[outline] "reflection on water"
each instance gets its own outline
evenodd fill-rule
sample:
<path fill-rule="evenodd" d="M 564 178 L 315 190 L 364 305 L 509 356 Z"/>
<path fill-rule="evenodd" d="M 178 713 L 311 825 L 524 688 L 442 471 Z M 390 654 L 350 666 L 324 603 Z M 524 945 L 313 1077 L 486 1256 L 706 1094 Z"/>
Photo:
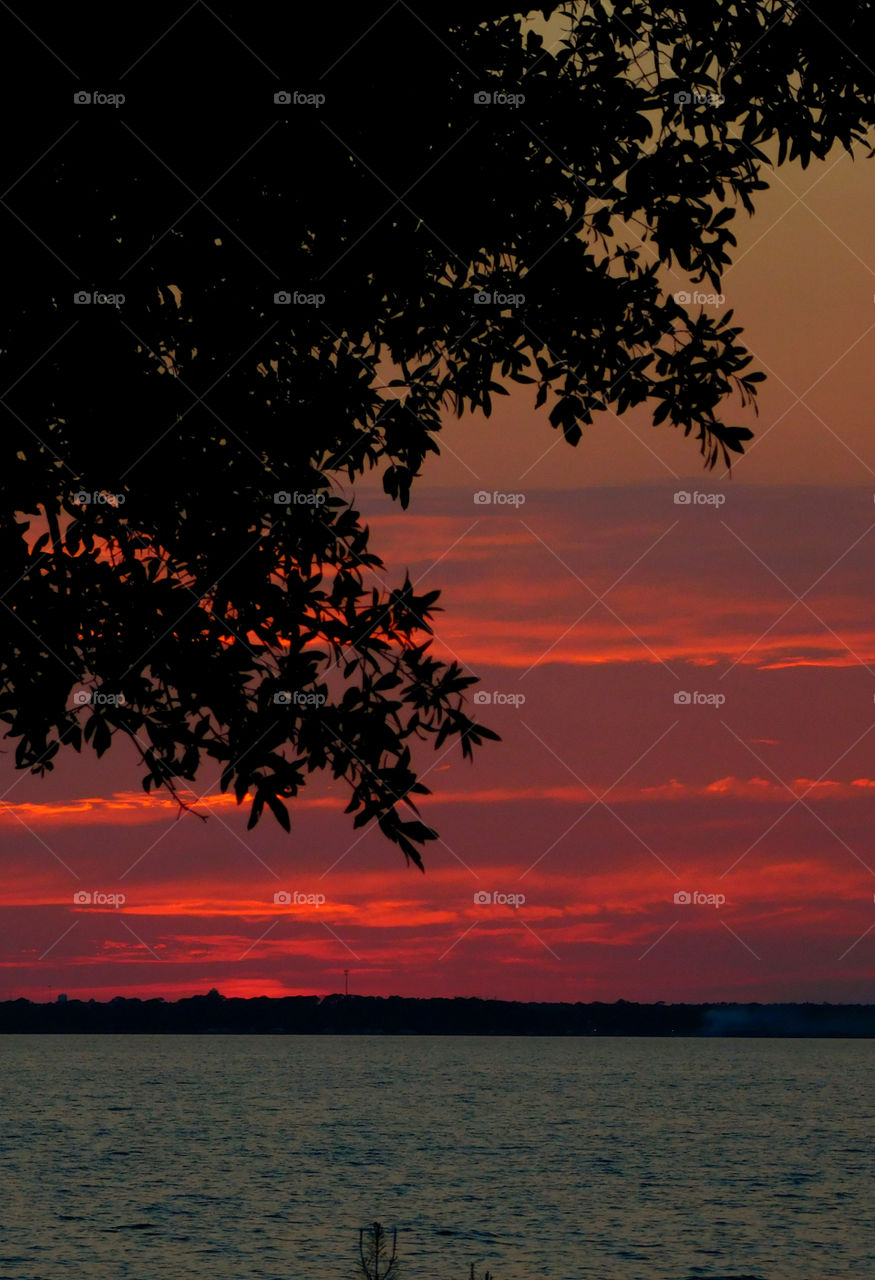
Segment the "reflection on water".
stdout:
<path fill-rule="evenodd" d="M 873 1132 L 872 1041 L 836 1041 L 351 1037 L 0 1037 L 3 1060 L 3 1117 L 0 1132 L 0 1275 L 5 1280 L 118 1280 L 347 1280 L 357 1256 L 358 1228 L 376 1219 L 399 1229 L 399 1252 L 409 1280 L 467 1280 L 471 1262 L 490 1269 L 497 1280 L 665 1280 L 746 1276 L 775 1280 L 875 1275 L 871 1203 Z"/>

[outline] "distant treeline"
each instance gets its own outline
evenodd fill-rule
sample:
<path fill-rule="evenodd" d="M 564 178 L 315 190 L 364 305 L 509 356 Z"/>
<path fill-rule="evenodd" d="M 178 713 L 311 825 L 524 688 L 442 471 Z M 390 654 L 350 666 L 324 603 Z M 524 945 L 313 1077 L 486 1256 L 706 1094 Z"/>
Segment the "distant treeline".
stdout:
<path fill-rule="evenodd" d="M 116 997 L 107 1003 L 72 999 L 40 1004 L 22 999 L 0 1003 L 0 1033 L 351 1034 L 574 1036 L 618 1035 L 645 1036 L 875 1037 L 875 1006 L 819 1004 L 639 1004 L 621 1000 L 615 1003 L 528 1003 L 468 998 L 430 998 L 331 996 L 229 998 L 215 991 L 175 1001 Z"/>

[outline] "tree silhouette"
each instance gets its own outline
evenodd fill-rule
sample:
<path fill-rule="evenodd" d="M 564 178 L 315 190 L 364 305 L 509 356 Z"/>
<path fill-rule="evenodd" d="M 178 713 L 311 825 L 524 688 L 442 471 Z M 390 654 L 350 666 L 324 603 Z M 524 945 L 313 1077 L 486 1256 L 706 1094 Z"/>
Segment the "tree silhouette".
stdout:
<path fill-rule="evenodd" d="M 426 792 L 412 754 L 417 742 L 460 743 L 465 756 L 493 734 L 467 714 L 464 695 L 473 678 L 429 653 L 438 592 L 389 582 L 347 485 L 376 467 L 388 496 L 406 507 L 447 412 L 491 411 L 493 396 L 521 383 L 572 447 L 597 415 L 647 404 L 654 420 L 694 436 L 708 467 L 741 451 L 751 432 L 724 418 L 733 397 L 751 403 L 759 380 L 730 313 L 716 319 L 666 293 L 660 269 L 674 265 L 718 292 L 739 204 L 750 214 L 768 161 L 823 159 L 837 143 L 855 153 L 873 122 L 873 77 L 854 50 L 872 48 L 872 5 L 705 0 L 537 5 L 530 13 L 564 20 L 564 38 L 552 47 L 504 0 L 401 1 L 393 5 L 339 3 L 267 22 L 255 6 L 150 3 L 121 30 L 108 3 L 52 15 L 52 28 L 25 27 L 7 10 L 6 120 L 28 119 L 3 138 L 7 281 L 0 330 L 3 424 L 0 463 L 0 714 L 16 744 L 16 765 L 43 774 L 63 745 L 105 752 L 120 735 L 138 746 L 146 788 L 167 786 L 184 807 L 194 781 L 251 797 L 250 827 L 268 810 L 288 830 L 288 804 L 315 770 L 346 782 L 355 827 L 373 821 L 417 865 L 433 831 L 419 819 L 413 798 Z"/>
<path fill-rule="evenodd" d="M 369 1230 L 361 1228 L 359 1242 L 359 1263 L 356 1273 L 364 1280 L 387 1280 L 399 1274 L 399 1264 L 397 1256 L 397 1229 L 393 1229 L 391 1249 L 384 1229 L 379 1222 L 374 1222 Z"/>

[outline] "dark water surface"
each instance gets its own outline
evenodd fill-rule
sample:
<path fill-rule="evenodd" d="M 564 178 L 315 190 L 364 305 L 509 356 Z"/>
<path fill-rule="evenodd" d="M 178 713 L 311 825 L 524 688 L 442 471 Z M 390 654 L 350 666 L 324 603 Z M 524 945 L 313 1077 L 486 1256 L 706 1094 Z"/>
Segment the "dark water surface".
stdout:
<path fill-rule="evenodd" d="M 874 1277 L 875 1041 L 342 1037 L 241 1037 L 2 1036 L 2 1120 L 0 1124 L 0 1279 L 5 1280 L 344 1280 L 352 1275 L 360 1226 L 375 1220 L 398 1227 L 405 1280 L 467 1280 L 471 1261 L 501 1280 L 680 1280 L 741 1276 L 767 1280 Z"/>

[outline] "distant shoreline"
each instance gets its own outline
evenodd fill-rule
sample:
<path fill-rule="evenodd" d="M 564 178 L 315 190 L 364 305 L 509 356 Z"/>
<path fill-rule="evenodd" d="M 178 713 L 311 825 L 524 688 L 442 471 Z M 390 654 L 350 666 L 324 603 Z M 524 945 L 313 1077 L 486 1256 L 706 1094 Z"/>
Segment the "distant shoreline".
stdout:
<path fill-rule="evenodd" d="M 793 1003 L 771 1004 L 750 1003 L 640 1004 L 621 1000 L 614 1003 L 543 1003 L 454 998 L 367 997 L 351 995 L 227 998 L 215 991 L 174 1001 L 117 997 L 107 1003 L 64 998 L 41 1004 L 22 999 L 0 1003 L 0 1034 L 185 1034 L 478 1036 L 744 1038 L 875 1038 L 875 1005 Z"/>

